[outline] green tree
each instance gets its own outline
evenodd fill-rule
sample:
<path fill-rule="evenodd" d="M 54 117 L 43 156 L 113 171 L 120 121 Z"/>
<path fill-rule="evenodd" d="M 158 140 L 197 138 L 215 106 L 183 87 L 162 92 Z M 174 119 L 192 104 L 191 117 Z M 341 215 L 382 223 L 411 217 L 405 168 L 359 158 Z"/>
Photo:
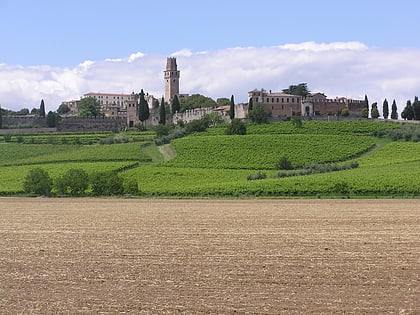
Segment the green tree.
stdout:
<path fill-rule="evenodd" d="M 301 83 L 297 85 L 290 85 L 289 88 L 281 90 L 283 91 L 283 93 L 294 95 L 299 95 L 304 97 L 308 96 L 310 92 L 307 87 L 307 83 Z"/>
<path fill-rule="evenodd" d="M 377 106 L 377 102 L 373 102 L 375 103 L 372 103 L 371 110 L 371 118 L 373 119 L 377 119 L 379 116 L 379 112 Z"/>
<path fill-rule="evenodd" d="M 344 117 L 348 117 L 350 114 L 350 113 L 348 108 L 343 108 L 341 111 L 340 115 Z"/>
<path fill-rule="evenodd" d="M 384 102 L 383 103 L 383 117 L 384 119 L 388 119 L 389 113 L 389 107 L 387 99 L 385 98 Z"/>
<path fill-rule="evenodd" d="M 47 119 L 46 117 L 47 122 L 47 126 L 51 128 L 55 128 L 56 127 L 57 119 L 57 115 L 51 111 L 49 111 L 47 115 Z"/>
<path fill-rule="evenodd" d="M 229 98 L 219 98 L 216 100 L 217 106 L 225 106 L 230 104 L 230 102 Z"/>
<path fill-rule="evenodd" d="M 39 115 L 40 117 L 44 117 L 46 116 L 45 107 L 44 101 L 42 98 L 39 110 Z"/>
<path fill-rule="evenodd" d="M 159 119 L 159 123 L 163 125 L 167 124 L 166 123 L 166 110 L 165 105 L 164 98 L 162 95 L 161 105 L 160 103 Z"/>
<path fill-rule="evenodd" d="M 16 112 L 16 115 L 21 116 L 25 116 L 29 115 L 30 112 L 28 108 L 24 108 Z"/>
<path fill-rule="evenodd" d="M 229 135 L 245 135 L 246 133 L 246 125 L 239 119 L 232 119 L 232 120 L 228 127 L 227 126 L 226 134 Z"/>
<path fill-rule="evenodd" d="M 301 128 L 302 126 L 302 117 L 299 115 L 293 115 L 291 119 L 291 123 L 297 128 Z"/>
<path fill-rule="evenodd" d="M 173 97 L 171 106 L 172 114 L 176 114 L 174 113 L 180 112 L 180 104 L 179 99 L 177 95 L 173 95 L 175 96 Z"/>
<path fill-rule="evenodd" d="M 265 110 L 262 104 L 258 103 L 253 107 L 254 108 L 250 111 L 248 111 L 248 118 L 252 120 L 251 121 L 258 124 L 267 123 L 268 121 L 268 114 Z"/>
<path fill-rule="evenodd" d="M 49 175 L 47 171 L 41 168 L 35 168 L 31 169 L 25 178 L 24 182 L 23 187 L 24 192 L 30 194 L 43 195 L 47 196 L 51 194 L 52 184 L 52 180 Z"/>
<path fill-rule="evenodd" d="M 392 105 L 391 106 L 391 119 L 397 120 L 398 119 L 398 115 L 396 102 L 394 98 Z"/>
<path fill-rule="evenodd" d="M 100 116 L 101 111 L 101 107 L 99 102 L 96 98 L 92 97 L 83 97 L 78 103 L 79 116 L 84 117 L 96 117 Z"/>
<path fill-rule="evenodd" d="M 282 156 L 277 164 L 277 169 L 282 170 L 292 170 L 293 168 L 291 161 L 285 156 Z"/>
<path fill-rule="evenodd" d="M 363 109 L 362 107 L 361 113 L 361 117 L 364 118 L 368 118 L 368 110 L 364 107 Z"/>
<path fill-rule="evenodd" d="M 3 110 L 0 105 L 0 130 L 2 128 L 3 118 Z"/>
<path fill-rule="evenodd" d="M 366 110 L 367 115 L 369 112 L 369 103 L 367 95 L 365 94 L 364 102 L 364 106 Z M 368 118 L 368 116 L 367 116 L 363 118 Z"/>
<path fill-rule="evenodd" d="M 115 172 L 98 172 L 93 175 L 91 182 L 92 187 L 92 191 L 95 196 L 101 196 L 122 195 L 124 192 L 124 183 L 122 178 Z"/>
<path fill-rule="evenodd" d="M 409 120 L 413 120 L 414 118 L 414 113 L 412 105 L 410 100 L 408 100 L 406 106 L 401 113 L 401 117 L 404 119 Z"/>
<path fill-rule="evenodd" d="M 251 111 L 253 108 L 253 100 L 251 97 L 249 100 L 248 107 L 248 111 Z"/>
<path fill-rule="evenodd" d="M 183 100 L 182 101 L 180 105 L 180 110 L 179 108 L 178 112 L 184 112 L 191 109 L 198 108 L 202 108 L 217 107 L 217 103 L 211 98 L 203 95 L 198 94 L 194 94 Z"/>
<path fill-rule="evenodd" d="M 140 93 L 140 95 L 138 109 L 139 120 L 143 123 L 148 119 L 150 115 L 149 108 L 148 104 L 145 98 L 145 95 L 143 89 L 142 89 Z"/>
<path fill-rule="evenodd" d="M 89 176 L 84 170 L 80 169 L 69 169 L 65 174 L 57 178 L 55 182 L 55 187 L 58 194 L 69 195 L 75 196 L 84 194 L 89 185 Z"/>
<path fill-rule="evenodd" d="M 420 120 L 420 104 L 419 100 L 417 96 L 415 96 L 414 101 L 412 105 L 414 117 L 414 120 Z"/>
<path fill-rule="evenodd" d="M 68 105 L 64 104 L 61 104 L 57 110 L 57 113 L 61 115 L 68 114 L 66 113 L 70 112 L 70 107 L 69 109 Z"/>
<path fill-rule="evenodd" d="M 233 120 L 235 116 L 235 111 L 234 96 L 232 95 L 230 100 L 230 104 L 229 115 L 231 120 Z"/>

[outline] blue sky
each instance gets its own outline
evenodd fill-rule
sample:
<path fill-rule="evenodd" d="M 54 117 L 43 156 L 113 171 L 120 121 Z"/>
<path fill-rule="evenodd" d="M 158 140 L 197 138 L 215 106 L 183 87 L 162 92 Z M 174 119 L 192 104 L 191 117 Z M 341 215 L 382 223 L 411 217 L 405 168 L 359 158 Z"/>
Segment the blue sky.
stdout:
<path fill-rule="evenodd" d="M 180 57 L 181 81 L 181 93 L 202 93 L 215 98 L 228 96 L 233 93 L 241 94 L 236 99 L 246 101 L 246 92 L 254 88 L 280 89 L 299 82 L 308 82 L 309 88 L 325 91 L 332 97 L 338 96 L 359 97 L 365 94 L 372 95 L 378 102 L 385 98 L 398 98 L 402 102 L 420 93 L 419 81 L 411 81 L 400 69 L 416 71 L 406 63 L 420 59 L 420 1 L 412 0 L 356 0 L 346 1 L 318 0 L 282 1 L 278 0 L 240 1 L 216 0 L 206 1 L 76 0 L 67 1 L 47 0 L 0 0 L 0 104 L 8 108 L 37 107 L 40 97 L 49 100 L 51 110 L 68 98 L 77 98 L 90 91 L 129 92 L 145 88 L 159 97 L 163 89 L 161 76 L 166 56 L 173 55 Z M 252 50 L 252 57 L 243 59 L 247 66 L 236 65 L 235 73 L 226 73 L 230 78 L 223 87 L 211 87 L 214 79 L 197 84 L 197 78 L 207 74 L 215 78 L 233 60 L 238 64 L 244 57 L 244 49 Z M 354 83 L 346 85 L 343 74 L 334 81 L 337 70 L 368 72 L 359 85 Z M 294 69 L 278 71 L 291 65 L 277 58 L 284 50 L 314 52 L 296 57 L 297 53 L 283 56 L 293 59 Z M 411 85 L 404 91 L 388 91 L 393 74 L 399 78 L 398 86 Z M 382 67 L 381 74 L 388 81 L 378 84 L 381 77 L 375 75 L 375 66 Z M 313 75 L 313 71 L 321 71 L 323 79 Z M 110 84 L 110 76 L 120 81 Z M 337 55 L 325 53 L 325 48 L 330 52 L 338 51 Z M 307 76 L 303 75 L 309 67 L 312 72 Z M 34 91 L 28 93 L 27 87 L 33 87 Z M 141 56 L 134 61 L 129 56 Z M 398 68 L 389 70 L 390 64 Z M 258 81 L 251 73 L 260 76 Z M 325 58 L 331 58 L 331 63 L 326 62 Z M 251 70 L 249 63 L 256 63 Z M 350 73 L 356 81 L 356 73 Z M 335 81 L 342 83 L 334 87 Z"/>

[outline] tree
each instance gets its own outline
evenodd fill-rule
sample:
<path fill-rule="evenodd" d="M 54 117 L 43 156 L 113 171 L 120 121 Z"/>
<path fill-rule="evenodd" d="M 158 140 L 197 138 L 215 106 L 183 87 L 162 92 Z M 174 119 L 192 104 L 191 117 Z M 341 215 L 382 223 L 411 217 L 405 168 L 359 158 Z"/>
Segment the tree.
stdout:
<path fill-rule="evenodd" d="M 92 185 L 92 191 L 95 196 L 101 196 L 122 195 L 124 192 L 124 183 L 122 178 L 115 172 L 98 172 L 93 175 L 91 183 Z"/>
<path fill-rule="evenodd" d="M 365 94 L 364 102 L 364 106 L 366 110 L 367 115 L 369 112 L 369 103 L 367 95 Z M 367 116 L 363 118 L 368 118 L 368 116 Z"/>
<path fill-rule="evenodd" d="M 174 95 L 173 99 L 172 100 L 171 108 L 172 110 L 172 114 L 174 114 L 178 112 L 180 112 L 180 104 L 179 99 L 177 95 Z"/>
<path fill-rule="evenodd" d="M 373 102 L 375 103 L 372 103 L 371 110 L 371 118 L 373 119 L 377 119 L 379 116 L 379 112 L 377 106 L 377 102 Z"/>
<path fill-rule="evenodd" d="M 361 113 L 361 117 L 364 118 L 368 118 L 368 110 L 364 107 L 363 109 L 362 107 Z"/>
<path fill-rule="evenodd" d="M 248 107 L 248 111 L 251 111 L 253 108 L 253 100 L 251 97 L 249 100 Z"/>
<path fill-rule="evenodd" d="M 204 108 L 215 107 L 218 105 L 212 98 L 202 95 L 198 94 L 194 94 L 183 100 L 180 104 L 180 108 L 177 112 L 184 112 L 187 110 L 197 108 Z"/>
<path fill-rule="evenodd" d="M 55 128 L 56 126 L 57 119 L 57 115 L 51 111 L 49 111 L 47 115 L 47 119 L 46 117 L 47 122 L 47 126 L 51 128 Z"/>
<path fill-rule="evenodd" d="M 143 89 L 142 89 L 140 93 L 140 95 L 138 107 L 138 114 L 139 120 L 143 123 L 148 119 L 150 115 L 149 108 L 148 104 L 145 98 L 145 95 Z"/>
<path fill-rule="evenodd" d="M 387 99 L 385 98 L 384 102 L 383 103 L 383 117 L 384 119 L 388 119 L 389 113 L 389 107 Z"/>
<path fill-rule="evenodd" d="M 350 114 L 350 113 L 348 108 L 343 108 L 341 111 L 340 115 L 344 117 L 348 117 Z"/>
<path fill-rule="evenodd" d="M 291 123 L 297 128 L 301 128 L 302 126 L 302 119 L 300 115 L 293 115 L 291 119 Z"/>
<path fill-rule="evenodd" d="M 394 120 L 398 119 L 397 107 L 395 99 L 394 98 L 391 108 L 391 119 L 396 119 Z"/>
<path fill-rule="evenodd" d="M 408 100 L 406 106 L 401 113 L 401 116 L 403 119 L 412 120 L 414 119 L 414 113 L 412 105 L 410 100 Z"/>
<path fill-rule="evenodd" d="M 262 104 L 258 103 L 257 103 L 254 108 L 250 111 L 248 113 L 248 118 L 252 120 L 251 121 L 258 124 L 267 123 L 268 121 L 268 114 L 265 110 Z"/>
<path fill-rule="evenodd" d="M 414 120 L 420 120 L 420 103 L 417 96 L 415 96 L 414 101 L 412 105 L 414 117 Z"/>
<path fill-rule="evenodd" d="M 225 106 L 230 104 L 230 99 L 228 98 L 218 98 L 216 101 L 217 105 L 220 106 Z"/>
<path fill-rule="evenodd" d="M 3 110 L 0 105 L 0 130 L 2 128 L 2 124 L 3 114 Z"/>
<path fill-rule="evenodd" d="M 307 89 L 307 83 L 301 83 L 297 85 L 290 85 L 289 88 L 281 90 L 283 91 L 283 93 L 294 95 L 299 95 L 305 97 L 311 92 Z"/>
<path fill-rule="evenodd" d="M 165 105 L 164 98 L 162 95 L 161 105 L 160 103 L 159 122 L 160 124 L 165 125 L 166 123 L 166 110 Z"/>
<path fill-rule="evenodd" d="M 24 181 L 23 188 L 24 192 L 29 194 L 44 195 L 48 196 L 51 192 L 52 186 L 52 180 L 49 175 L 47 171 L 41 168 L 35 168 L 30 170 L 26 177 Z"/>
<path fill-rule="evenodd" d="M 24 108 L 16 112 L 16 115 L 23 116 L 29 115 L 29 113 L 30 113 L 28 108 Z"/>
<path fill-rule="evenodd" d="M 229 115 L 231 120 L 233 120 L 235 116 L 235 111 L 234 96 L 232 95 L 230 100 L 230 104 Z"/>
<path fill-rule="evenodd" d="M 58 194 L 68 194 L 74 196 L 80 195 L 85 192 L 89 185 L 89 177 L 87 173 L 82 169 L 69 169 L 65 174 L 57 178 L 55 182 L 55 186 Z"/>
<path fill-rule="evenodd" d="M 44 101 L 42 98 L 39 110 L 39 115 L 40 117 L 44 117 L 46 116 L 45 107 Z"/>
<path fill-rule="evenodd" d="M 79 116 L 84 117 L 95 117 L 100 116 L 101 107 L 99 102 L 96 98 L 92 97 L 86 97 L 84 98 L 83 98 L 78 102 Z"/>
<path fill-rule="evenodd" d="M 277 164 L 277 169 L 282 170 L 292 170 L 293 168 L 291 161 L 285 156 L 282 156 Z"/>
<path fill-rule="evenodd" d="M 231 123 L 228 127 L 226 131 L 226 134 L 229 135 L 245 135 L 246 133 L 246 127 L 244 123 L 239 119 L 232 119 Z"/>
<path fill-rule="evenodd" d="M 68 113 L 69 111 L 70 113 L 70 109 L 67 104 L 61 104 L 57 110 L 57 113 L 63 115 Z"/>

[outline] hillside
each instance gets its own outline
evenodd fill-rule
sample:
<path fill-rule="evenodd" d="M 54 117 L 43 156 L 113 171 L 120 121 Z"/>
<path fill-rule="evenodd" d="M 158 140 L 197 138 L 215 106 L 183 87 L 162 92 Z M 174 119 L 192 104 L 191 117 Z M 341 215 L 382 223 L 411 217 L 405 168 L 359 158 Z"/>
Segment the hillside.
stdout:
<path fill-rule="evenodd" d="M 137 181 L 142 196 L 203 197 L 207 196 L 222 197 L 264 196 L 271 197 L 332 197 L 336 196 L 359 197 L 369 196 L 388 197 L 407 197 L 420 196 L 420 142 L 411 141 L 392 141 L 387 130 L 394 130 L 394 135 L 404 124 L 379 121 L 316 122 L 308 121 L 300 128 L 296 128 L 289 121 L 262 125 L 247 124 L 247 136 L 224 135 L 225 126 L 209 128 L 206 132 L 196 133 L 174 140 L 168 145 L 156 147 L 152 140 L 153 133 L 132 133 L 113 135 L 108 134 L 91 136 L 87 134 L 53 135 L 54 142 L 44 135 L 14 135 L 6 139 L 0 139 L 1 158 L 0 195 L 17 195 L 23 192 L 23 182 L 30 169 L 40 167 L 46 170 L 54 180 L 71 168 L 80 168 L 91 174 L 99 171 L 116 171 L 125 180 Z M 278 163 L 283 157 L 290 161 L 293 170 L 278 170 Z M 63 141 L 66 136 L 79 141 Z M 45 139 L 37 144 L 33 139 Z"/>

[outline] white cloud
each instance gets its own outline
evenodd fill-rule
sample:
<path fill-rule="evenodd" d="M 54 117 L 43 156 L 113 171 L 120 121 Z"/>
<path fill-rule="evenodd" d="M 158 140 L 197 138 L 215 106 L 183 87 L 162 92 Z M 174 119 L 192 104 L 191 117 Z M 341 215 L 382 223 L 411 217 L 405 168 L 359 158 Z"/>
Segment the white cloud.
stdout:
<path fill-rule="evenodd" d="M 247 92 L 255 88 L 264 88 L 268 90 L 278 91 L 291 85 L 306 82 L 310 90 L 323 92 L 330 97 L 343 96 L 362 99 L 367 93 L 370 103 L 377 101 L 380 105 L 385 97 L 391 102 L 395 98 L 400 109 L 405 106 L 406 100 L 420 94 L 420 64 L 415 62 L 420 56 L 420 49 L 389 49 L 371 48 L 359 42 L 318 43 L 308 42 L 299 44 L 289 44 L 271 47 L 238 47 L 206 52 L 193 52 L 187 49 L 174 52 L 181 75 L 180 88 L 182 93 L 200 93 L 214 98 L 235 96 L 236 102 L 246 102 Z M 160 98 L 164 92 L 163 72 L 166 65 L 166 56 L 144 54 L 138 51 L 128 57 L 84 62 L 72 68 L 63 68 L 46 66 L 32 67 L 24 67 L 17 65 L 0 64 L 0 103 L 4 107 L 17 110 L 26 107 L 30 109 L 39 106 L 40 100 L 44 98 L 48 110 L 56 110 L 62 101 L 77 99 L 82 95 L 89 92 L 103 92 L 126 93 L 137 92 L 141 89 Z"/>

